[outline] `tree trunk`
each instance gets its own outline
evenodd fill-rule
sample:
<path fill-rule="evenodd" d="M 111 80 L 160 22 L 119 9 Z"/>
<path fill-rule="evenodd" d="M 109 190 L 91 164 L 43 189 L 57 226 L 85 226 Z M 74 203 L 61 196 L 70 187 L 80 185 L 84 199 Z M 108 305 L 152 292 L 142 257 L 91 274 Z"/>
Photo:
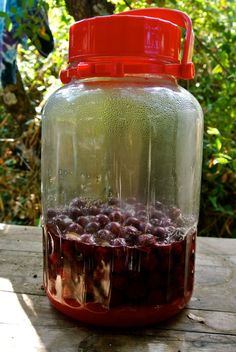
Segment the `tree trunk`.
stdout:
<path fill-rule="evenodd" d="M 111 3 L 106 0 L 65 0 L 66 7 L 68 12 L 75 20 L 76 21 L 86 18 L 102 15 L 109 15 L 113 13 L 115 9 L 115 5 Z"/>
<path fill-rule="evenodd" d="M 2 89 L 1 98 L 1 102 L 4 106 L 7 112 L 11 114 L 15 120 L 19 121 L 19 126 L 24 122 L 32 118 L 35 114 L 35 110 L 31 104 L 28 96 L 25 90 L 20 73 L 17 69 L 16 76 L 16 84 L 8 85 Z"/>

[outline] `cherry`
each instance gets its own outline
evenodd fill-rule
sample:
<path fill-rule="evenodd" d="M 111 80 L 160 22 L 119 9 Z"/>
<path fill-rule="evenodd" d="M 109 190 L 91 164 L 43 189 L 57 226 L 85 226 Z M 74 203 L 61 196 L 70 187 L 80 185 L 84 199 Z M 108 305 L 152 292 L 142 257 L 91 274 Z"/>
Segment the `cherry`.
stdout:
<path fill-rule="evenodd" d="M 127 244 L 132 246 L 133 245 L 135 244 L 138 238 L 138 234 L 139 234 L 138 230 L 135 227 L 131 226 L 125 226 L 122 230 L 122 238 L 123 236 L 126 240 Z"/>
<path fill-rule="evenodd" d="M 92 215 L 98 215 L 100 211 L 100 209 L 98 207 L 94 206 L 93 206 L 89 209 L 89 213 Z"/>
<path fill-rule="evenodd" d="M 130 225 L 137 228 L 138 230 L 139 228 L 140 223 L 138 219 L 134 217 L 128 217 L 125 221 L 125 225 L 128 226 Z"/>
<path fill-rule="evenodd" d="M 150 246 L 154 244 L 155 244 L 156 240 L 155 236 L 154 236 L 151 234 L 143 234 L 138 237 L 138 245 L 146 247 Z"/>
<path fill-rule="evenodd" d="M 47 211 L 47 219 L 48 221 L 55 217 L 56 217 L 57 213 L 57 211 L 55 209 L 51 208 L 50 207 Z"/>
<path fill-rule="evenodd" d="M 110 231 L 114 234 L 118 236 L 119 236 L 120 232 L 121 226 L 118 222 L 112 222 L 108 223 L 105 227 L 105 229 Z"/>
<path fill-rule="evenodd" d="M 113 211 L 109 216 L 110 220 L 116 222 L 123 223 L 124 221 L 124 217 L 120 211 Z"/>
<path fill-rule="evenodd" d="M 84 228 L 86 227 L 86 226 L 89 222 L 89 218 L 85 216 L 79 216 L 76 220 L 76 222 Z"/>
<path fill-rule="evenodd" d="M 56 225 L 58 226 L 61 231 L 64 231 L 69 225 L 73 223 L 72 219 L 65 215 L 60 215 L 55 218 L 54 217 Z"/>
<path fill-rule="evenodd" d="M 118 246 L 126 246 L 126 242 L 124 238 L 116 238 L 112 241 L 112 245 L 116 247 L 116 246 L 120 247 Z"/>
<path fill-rule="evenodd" d="M 80 208 L 84 206 L 86 203 L 87 202 L 78 197 L 74 198 L 70 203 L 69 206 L 72 207 L 76 207 Z"/>
<path fill-rule="evenodd" d="M 86 233 L 84 233 L 84 234 L 80 236 L 81 243 L 82 242 L 88 244 L 94 245 L 95 243 L 93 235 Z"/>
<path fill-rule="evenodd" d="M 80 216 L 82 215 L 82 211 L 78 208 L 76 207 L 72 207 L 68 209 L 68 214 L 71 219 L 75 220 Z"/>
<path fill-rule="evenodd" d="M 67 232 L 77 233 L 78 234 L 82 234 L 84 231 L 82 226 L 76 223 L 70 223 L 66 230 L 67 230 Z"/>
<path fill-rule="evenodd" d="M 89 222 L 85 227 L 86 232 L 89 233 L 96 233 L 100 228 L 100 224 L 97 222 Z"/>
<path fill-rule="evenodd" d="M 101 229 L 94 235 L 96 243 L 99 244 L 108 244 L 112 243 L 112 240 L 114 240 L 115 236 L 113 233 L 108 230 L 104 229 Z"/>
<path fill-rule="evenodd" d="M 109 217 L 108 216 L 103 214 L 100 214 L 96 216 L 95 221 L 99 223 L 101 227 L 105 227 L 110 221 Z"/>

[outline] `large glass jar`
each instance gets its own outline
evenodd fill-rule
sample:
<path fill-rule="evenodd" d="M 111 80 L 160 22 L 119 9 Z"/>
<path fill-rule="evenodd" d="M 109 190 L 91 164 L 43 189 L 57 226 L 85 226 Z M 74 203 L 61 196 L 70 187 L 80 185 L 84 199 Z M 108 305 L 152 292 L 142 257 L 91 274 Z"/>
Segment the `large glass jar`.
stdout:
<path fill-rule="evenodd" d="M 195 98 L 178 84 L 174 75 L 157 73 L 131 73 L 114 76 L 92 77 L 75 77 L 51 96 L 44 107 L 42 130 L 42 190 L 44 242 L 44 283 L 47 295 L 53 305 L 62 312 L 76 319 L 97 325 L 118 326 L 142 325 L 157 322 L 173 315 L 185 306 L 192 295 L 194 276 L 195 243 L 198 218 L 201 171 L 203 118 L 201 109 Z"/>

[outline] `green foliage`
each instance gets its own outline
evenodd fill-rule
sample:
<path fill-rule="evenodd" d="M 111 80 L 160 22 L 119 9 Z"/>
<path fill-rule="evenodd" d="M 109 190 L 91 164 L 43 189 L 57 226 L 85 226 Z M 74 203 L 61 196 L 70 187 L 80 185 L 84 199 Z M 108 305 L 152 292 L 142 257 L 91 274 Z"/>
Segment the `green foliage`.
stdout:
<path fill-rule="evenodd" d="M 163 0 L 110 0 L 116 7 L 116 12 L 145 7 L 163 7 L 174 8 L 188 13 L 192 20 L 195 34 L 195 49 L 193 58 L 196 70 L 195 79 L 189 82 L 179 82 L 182 86 L 186 87 L 199 101 L 203 109 L 205 117 L 204 151 L 200 221 L 200 234 L 216 236 L 236 237 L 236 121 L 236 52 L 235 48 L 236 36 L 236 4 L 234 0 L 229 1 L 223 0 L 193 0 L 189 1 Z M 36 109 L 40 119 L 40 110 L 47 95 L 51 93 L 60 83 L 58 79 L 59 70 L 67 65 L 68 29 L 73 20 L 66 12 L 64 0 L 48 0 L 50 25 L 55 39 L 55 50 L 46 60 L 40 57 L 32 45 L 27 50 L 20 48 L 18 63 L 28 94 Z M 9 169 L 15 169 L 14 161 L 10 158 L 4 166 Z"/>

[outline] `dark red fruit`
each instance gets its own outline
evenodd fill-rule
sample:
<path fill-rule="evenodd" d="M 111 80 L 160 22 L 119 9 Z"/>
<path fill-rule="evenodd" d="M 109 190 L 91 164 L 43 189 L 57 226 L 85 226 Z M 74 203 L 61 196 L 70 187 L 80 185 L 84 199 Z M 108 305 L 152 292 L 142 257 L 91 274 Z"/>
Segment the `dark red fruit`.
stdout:
<path fill-rule="evenodd" d="M 59 228 L 62 231 L 66 230 L 69 225 L 73 223 L 72 219 L 65 215 L 60 215 L 55 218 L 54 217 L 55 223 Z"/>
<path fill-rule="evenodd" d="M 151 245 L 155 244 L 156 240 L 155 236 L 154 236 L 151 234 L 143 234 L 138 237 L 138 245 L 146 247 L 153 246 Z"/>
<path fill-rule="evenodd" d="M 122 237 L 124 237 L 128 245 L 135 245 L 138 239 L 138 235 L 139 233 L 137 229 L 135 227 L 131 226 L 125 226 L 122 230 Z"/>
<path fill-rule="evenodd" d="M 89 233 L 97 233 L 95 232 L 99 231 L 100 228 L 100 224 L 97 222 L 89 222 L 85 227 L 86 232 Z"/>
<path fill-rule="evenodd" d="M 153 209 L 150 213 L 151 218 L 160 219 L 161 219 L 165 216 L 163 212 L 162 211 Z"/>
<path fill-rule="evenodd" d="M 57 211 L 55 209 L 49 208 L 47 211 L 47 220 L 49 221 L 50 220 L 57 215 Z"/>
<path fill-rule="evenodd" d="M 168 235 L 166 229 L 164 227 L 158 226 L 154 228 L 152 233 L 156 236 L 158 241 L 162 241 L 166 239 Z"/>
<path fill-rule="evenodd" d="M 69 225 L 66 230 L 68 232 L 73 232 L 78 234 L 82 234 L 84 231 L 82 226 L 76 223 L 73 223 L 69 224 Z"/>
<path fill-rule="evenodd" d="M 138 228 L 139 230 L 140 222 L 137 218 L 133 217 L 130 217 L 126 219 L 124 224 L 127 226 L 131 225 L 132 226 L 136 228 L 137 230 Z"/>
<path fill-rule="evenodd" d="M 126 242 L 124 238 L 116 238 L 112 241 L 112 245 L 116 247 L 116 246 L 120 247 L 118 246 L 126 246 Z"/>
<path fill-rule="evenodd" d="M 85 228 L 87 224 L 88 224 L 90 220 L 89 221 L 89 217 L 83 216 L 79 216 L 76 220 L 76 222 L 84 228 Z"/>
<path fill-rule="evenodd" d="M 97 215 L 95 219 L 97 220 L 95 221 L 99 223 L 101 227 L 105 227 L 110 221 L 109 217 L 107 215 L 103 214 L 98 214 L 100 215 Z"/>
<path fill-rule="evenodd" d="M 68 209 L 68 215 L 71 219 L 75 220 L 80 216 L 82 215 L 82 211 L 78 208 L 76 207 L 72 207 Z"/>
<path fill-rule="evenodd" d="M 154 229 L 152 225 L 150 223 L 144 222 L 140 222 L 139 225 L 139 230 L 143 233 L 152 234 Z"/>
<path fill-rule="evenodd" d="M 93 207 L 89 208 L 89 213 L 92 215 L 98 215 L 100 211 L 101 210 L 97 207 L 95 206 L 91 206 Z"/>
<path fill-rule="evenodd" d="M 123 223 L 124 221 L 124 217 L 120 211 L 116 211 L 112 212 L 109 216 L 109 217 L 112 222 L 116 222 Z"/>
<path fill-rule="evenodd" d="M 105 227 L 106 230 L 108 230 L 117 236 L 119 236 L 120 232 L 121 226 L 118 222 L 112 222 L 108 223 Z"/>
<path fill-rule="evenodd" d="M 115 237 L 115 235 L 111 232 L 110 231 L 105 229 L 102 229 L 98 231 L 94 236 L 96 243 L 102 245 L 108 243 L 106 244 L 111 244 Z"/>
<path fill-rule="evenodd" d="M 82 198 L 77 197 L 75 198 L 71 201 L 69 206 L 72 207 L 76 207 L 80 208 L 85 206 L 86 202 L 87 201 L 80 199 Z"/>
<path fill-rule="evenodd" d="M 88 244 L 94 245 L 95 243 L 93 235 L 85 233 L 86 234 L 81 235 L 80 238 L 81 242 Z"/>

